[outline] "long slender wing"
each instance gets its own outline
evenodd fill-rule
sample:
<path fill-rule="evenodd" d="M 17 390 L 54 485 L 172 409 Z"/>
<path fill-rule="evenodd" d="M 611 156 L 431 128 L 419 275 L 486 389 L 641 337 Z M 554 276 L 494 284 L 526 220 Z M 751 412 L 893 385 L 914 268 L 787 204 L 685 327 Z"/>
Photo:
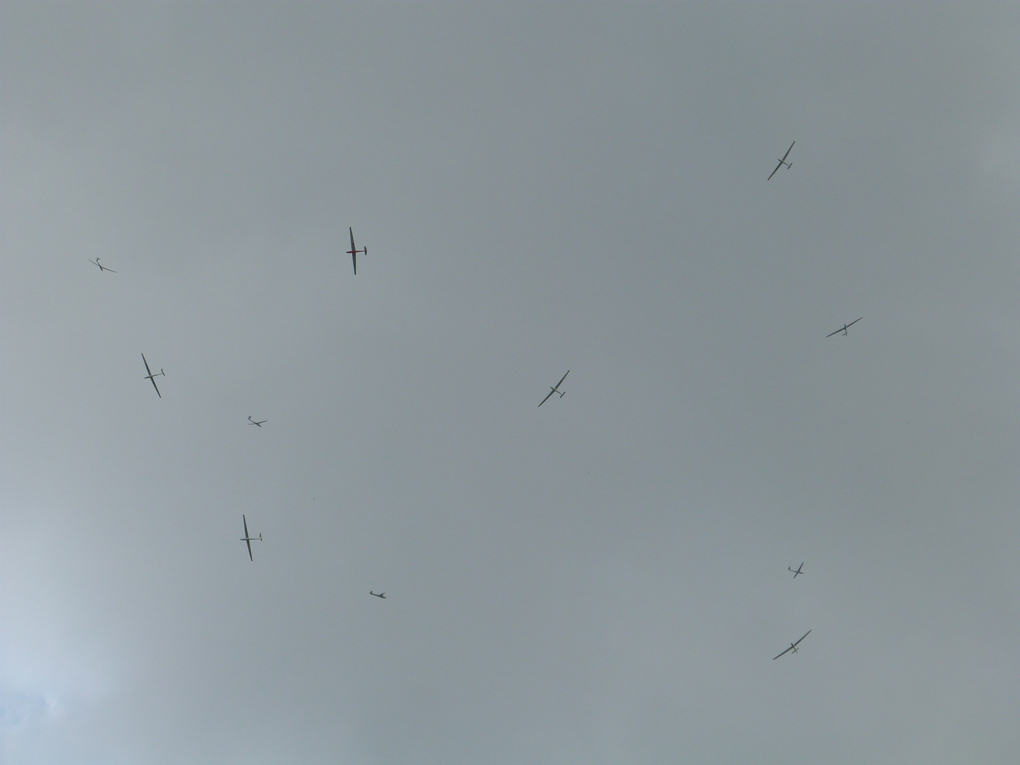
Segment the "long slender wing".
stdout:
<path fill-rule="evenodd" d="M 351 247 L 352 251 L 356 250 L 354 240 L 352 227 L 349 228 L 350 235 Z"/>
<path fill-rule="evenodd" d="M 773 177 L 780 167 L 784 164 L 781 160 L 777 165 L 776 167 L 767 179 L 767 180 L 771 180 L 771 177 Z"/>
<path fill-rule="evenodd" d="M 797 645 L 809 634 L 811 630 L 808 630 L 808 632 L 794 643 L 792 647 L 796 646 Z"/>
<path fill-rule="evenodd" d="M 540 407 L 543 404 L 552 396 L 555 391 L 551 390 L 550 392 L 543 400 L 538 406 Z"/>
<path fill-rule="evenodd" d="M 830 337 L 836 334 L 840 333 L 844 331 L 846 327 L 842 328 L 841 328 L 826 336 L 826 338 Z"/>
<path fill-rule="evenodd" d="M 790 647 L 785 650 L 775 657 L 774 656 L 773 660 L 776 660 L 790 651 L 793 650 L 794 646 L 792 644 Z"/>
<path fill-rule="evenodd" d="M 152 374 L 150 369 L 144 356 L 144 353 L 142 353 L 143 362 L 145 365 L 147 372 L 147 373 L 150 377 Z"/>
<path fill-rule="evenodd" d="M 246 541 L 247 546 L 250 558 L 253 562 L 252 552 L 250 542 L 250 535 L 247 528 L 246 519 L 245 515 L 242 516 L 244 525 L 245 537 L 246 538 L 242 541 Z"/>
<path fill-rule="evenodd" d="M 569 373 L 569 369 L 566 374 L 561 379 L 557 384 L 555 387 L 557 388 L 562 384 L 566 377 Z"/>
<path fill-rule="evenodd" d="M 792 149 L 795 143 L 795 141 L 794 141 L 784 156 L 780 164 L 784 163 Z"/>
<path fill-rule="evenodd" d="M 862 317 L 861 317 L 846 325 L 847 327 L 851 326 L 864 318 Z"/>
<path fill-rule="evenodd" d="M 155 382 L 154 377 L 155 376 L 150 376 L 149 378 L 153 385 L 157 393 L 158 397 L 162 398 L 157 385 Z"/>

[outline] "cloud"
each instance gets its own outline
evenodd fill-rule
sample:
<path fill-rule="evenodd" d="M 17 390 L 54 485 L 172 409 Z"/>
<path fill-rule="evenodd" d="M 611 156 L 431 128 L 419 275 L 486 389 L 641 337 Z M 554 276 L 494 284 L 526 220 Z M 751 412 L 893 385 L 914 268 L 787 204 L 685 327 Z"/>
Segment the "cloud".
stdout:
<path fill-rule="evenodd" d="M 21 729 L 52 712 L 56 706 L 55 700 L 35 692 L 15 689 L 0 683 L 0 729 L 6 732 Z"/>

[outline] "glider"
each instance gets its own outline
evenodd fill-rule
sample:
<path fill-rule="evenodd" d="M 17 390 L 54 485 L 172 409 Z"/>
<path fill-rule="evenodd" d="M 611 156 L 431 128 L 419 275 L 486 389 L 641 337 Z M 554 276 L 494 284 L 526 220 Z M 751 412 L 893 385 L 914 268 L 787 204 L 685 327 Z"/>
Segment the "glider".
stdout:
<path fill-rule="evenodd" d="M 826 336 L 826 338 L 830 337 L 837 334 L 842 333 L 846 336 L 848 336 L 848 328 L 859 321 L 864 317 L 860 317 L 859 319 L 853 321 L 841 328 Z"/>
<path fill-rule="evenodd" d="M 349 226 L 351 246 L 351 250 L 347 253 L 352 255 L 352 259 L 355 276 L 356 274 L 356 255 L 360 252 L 364 254 L 367 258 L 367 246 L 360 250 L 356 248 L 353 235 L 353 230 Z"/>
<path fill-rule="evenodd" d="M 165 376 L 162 367 L 160 373 L 156 374 L 153 374 L 148 366 L 146 359 L 145 361 L 144 353 L 142 353 L 143 362 L 145 365 L 148 374 L 144 379 L 149 379 L 152 383 L 158 395 L 161 399 L 161 395 L 155 382 L 154 377 L 159 375 Z"/>
<path fill-rule="evenodd" d="M 807 630 L 809 631 L 797 641 L 791 644 L 791 646 L 772 659 L 775 660 L 779 658 L 792 650 L 794 653 L 798 652 L 796 646 L 809 634 L 811 630 Z"/>
<path fill-rule="evenodd" d="M 793 576 L 794 580 L 798 574 L 799 575 L 803 573 L 802 568 L 804 564 L 803 562 L 802 562 L 797 570 L 792 569 L 792 567 L 788 567 L 788 570 L 794 573 L 794 578 Z"/>
<path fill-rule="evenodd" d="M 250 558 L 253 562 L 252 552 L 250 542 L 255 540 L 262 541 L 262 536 L 260 532 L 259 537 L 254 537 L 250 536 L 247 528 L 246 519 L 244 515 L 241 517 L 243 518 L 245 537 L 240 540 L 246 542 Z"/>
<path fill-rule="evenodd" d="M 385 599 L 385 592 L 381 593 L 374 593 L 374 591 L 370 591 L 370 595 L 372 595 L 378 598 Z"/>
<path fill-rule="evenodd" d="M 248 419 L 249 419 L 250 423 L 251 424 L 255 425 L 261 428 L 262 424 L 268 421 L 269 420 L 258 421 L 254 421 L 250 415 Z"/>
<path fill-rule="evenodd" d="M 554 393 L 558 393 L 561 398 L 565 395 L 565 391 L 562 392 L 558 390 L 559 386 L 563 383 L 570 370 L 567 371 L 567 372 L 556 385 L 557 386 L 552 387 L 550 392 L 540 404 L 538 405 L 539 407 L 547 401 Z"/>
<path fill-rule="evenodd" d="M 98 256 L 94 261 L 90 259 L 88 261 L 96 265 L 103 271 L 109 271 L 112 273 L 116 273 L 115 271 L 104 266 L 99 262 L 100 258 Z"/>
<path fill-rule="evenodd" d="M 774 176 L 778 169 L 784 165 L 789 169 L 792 168 L 792 163 L 787 163 L 786 160 L 789 154 L 792 150 L 795 140 L 786 153 L 783 158 L 778 161 L 779 163 L 770 175 L 767 180 L 770 180 L 772 176 Z"/>

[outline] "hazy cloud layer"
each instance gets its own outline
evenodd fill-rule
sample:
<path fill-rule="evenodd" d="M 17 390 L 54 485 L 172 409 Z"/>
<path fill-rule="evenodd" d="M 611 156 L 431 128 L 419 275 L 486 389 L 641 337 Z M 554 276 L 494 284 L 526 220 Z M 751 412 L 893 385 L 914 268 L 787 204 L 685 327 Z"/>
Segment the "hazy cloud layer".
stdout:
<path fill-rule="evenodd" d="M 1020 106 L 1016 96 L 1020 10 L 1008 5 L 802 4 L 6 4 L 0 11 L 0 321 L 0 520 L 0 748 L 5 763 L 735 763 L 1008 763 L 1020 756 L 1020 613 L 1018 441 Z M 371 251 L 352 275 L 347 228 Z M 155 397 L 139 355 L 166 371 Z M 566 396 L 535 406 L 567 369 Z M 766 178 L 794 138 L 793 167 Z M 260 541 L 247 561 L 240 515 Z M 810 628 L 799 654 L 770 659 Z M 824 335 L 862 315 L 847 337 Z"/>

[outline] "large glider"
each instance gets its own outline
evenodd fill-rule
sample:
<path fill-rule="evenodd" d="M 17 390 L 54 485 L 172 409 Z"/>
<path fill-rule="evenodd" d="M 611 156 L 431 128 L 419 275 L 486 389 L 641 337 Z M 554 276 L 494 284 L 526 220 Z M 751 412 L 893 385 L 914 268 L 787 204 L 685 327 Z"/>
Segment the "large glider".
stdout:
<path fill-rule="evenodd" d="M 108 271 L 112 273 L 116 273 L 115 271 L 104 266 L 99 262 L 100 258 L 98 256 L 94 261 L 90 259 L 88 261 L 96 265 L 103 271 Z"/>
<path fill-rule="evenodd" d="M 261 428 L 262 424 L 263 424 L 269 420 L 258 421 L 254 421 L 250 415 L 248 418 L 251 424 L 255 425 Z"/>
<path fill-rule="evenodd" d="M 788 570 L 794 573 L 794 580 L 799 574 L 800 576 L 803 572 L 802 570 L 804 563 L 802 562 L 797 570 L 792 569 L 792 567 L 788 567 Z"/>
<path fill-rule="evenodd" d="M 782 159 L 779 160 L 777 166 L 770 175 L 767 180 L 770 180 L 772 178 L 781 166 L 786 165 L 787 169 L 792 168 L 792 163 L 787 163 L 786 160 L 792 150 L 795 141 L 794 141 Z"/>
<path fill-rule="evenodd" d="M 258 537 L 251 537 L 248 531 L 246 522 L 246 518 L 243 514 L 242 518 L 243 518 L 245 537 L 240 540 L 246 542 L 250 558 L 253 562 L 252 550 L 250 544 L 250 542 L 255 540 L 262 541 L 262 537 L 261 532 Z"/>
<path fill-rule="evenodd" d="M 558 390 L 559 386 L 563 383 L 570 370 L 567 371 L 567 372 L 555 386 L 551 388 L 550 392 L 540 404 L 538 405 L 539 407 L 547 401 L 554 393 L 558 393 L 561 398 L 565 395 L 565 391 L 562 392 Z"/>
<path fill-rule="evenodd" d="M 144 379 L 149 379 L 152 383 L 158 395 L 161 399 L 161 395 L 155 382 L 154 377 L 159 375 L 165 376 L 162 367 L 160 373 L 155 374 L 151 373 L 151 371 L 144 356 L 144 353 L 142 353 L 143 362 L 145 365 L 148 374 Z"/>
<path fill-rule="evenodd" d="M 386 599 L 385 594 L 385 592 L 379 593 L 374 593 L 374 591 L 370 591 L 370 595 L 372 595 L 378 598 L 385 599 Z"/>
<path fill-rule="evenodd" d="M 352 227 L 349 226 L 351 246 L 351 250 L 347 253 L 352 255 L 352 259 L 355 276 L 356 274 L 356 255 L 360 252 L 364 254 L 367 258 L 367 246 L 360 250 L 356 249 Z"/>
<path fill-rule="evenodd" d="M 775 660 L 779 658 L 792 650 L 795 654 L 798 651 L 796 646 L 809 634 L 811 630 L 808 630 L 808 632 L 798 640 L 790 645 L 791 646 L 772 659 Z"/>
<path fill-rule="evenodd" d="M 863 317 L 861 317 L 848 324 L 844 324 L 844 327 L 840 328 L 826 336 L 826 338 L 842 333 L 846 336 L 848 336 L 848 328 L 854 324 L 860 321 Z"/>

